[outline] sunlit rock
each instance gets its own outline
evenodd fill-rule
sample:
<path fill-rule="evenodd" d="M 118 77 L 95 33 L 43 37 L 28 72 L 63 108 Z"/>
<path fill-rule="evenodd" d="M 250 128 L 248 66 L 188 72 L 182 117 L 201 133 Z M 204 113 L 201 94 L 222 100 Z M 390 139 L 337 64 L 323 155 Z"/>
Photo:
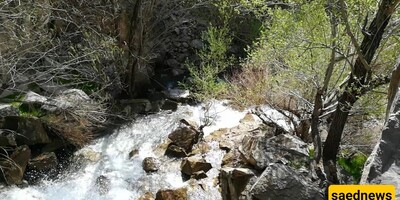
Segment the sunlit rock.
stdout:
<path fill-rule="evenodd" d="M 156 200 L 186 200 L 188 199 L 187 190 L 186 188 L 181 188 L 179 189 L 173 190 L 169 189 L 165 190 L 159 190 L 156 194 Z"/>
<path fill-rule="evenodd" d="M 253 172 L 248 169 L 242 168 L 222 168 L 220 171 L 220 179 L 221 193 L 223 200 L 237 200 L 241 199 L 242 193 L 245 189 L 250 180 L 254 175 Z"/>
<path fill-rule="evenodd" d="M 185 159 L 184 159 L 181 164 L 181 172 L 189 176 L 193 175 L 195 173 L 200 171 L 207 172 L 212 168 L 212 165 L 209 163 L 204 160 L 206 159 L 195 157 L 190 157 Z"/>

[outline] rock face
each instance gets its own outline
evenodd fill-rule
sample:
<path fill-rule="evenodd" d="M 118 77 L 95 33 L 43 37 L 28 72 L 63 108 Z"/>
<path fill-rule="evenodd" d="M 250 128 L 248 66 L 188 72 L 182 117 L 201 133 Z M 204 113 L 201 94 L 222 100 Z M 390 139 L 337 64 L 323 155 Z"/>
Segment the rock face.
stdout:
<path fill-rule="evenodd" d="M 23 180 L 23 177 L 26 167 L 31 156 L 31 152 L 28 146 L 24 145 L 23 146 L 17 147 L 10 157 L 11 161 L 7 160 L 3 161 L 0 165 L 3 166 L 5 182 L 9 185 L 17 184 L 21 184 Z"/>
<path fill-rule="evenodd" d="M 47 144 L 51 142 L 51 141 L 44 127 L 42 122 L 38 119 L 15 116 L 13 116 L 3 117 L 3 123 L 2 125 L 0 121 L 0 128 L 2 129 L 6 129 L 14 131 L 18 133 L 16 136 L 16 140 L 19 146 L 20 145 L 28 145 L 43 144 Z"/>
<path fill-rule="evenodd" d="M 212 167 L 213 166 L 209 163 L 204 160 L 206 159 L 195 157 L 189 157 L 182 161 L 181 166 L 181 171 L 182 173 L 187 175 L 190 176 L 194 175 L 196 177 L 200 177 L 205 176 L 200 174 L 203 174 L 199 172 L 203 172 L 205 173 L 209 171 Z"/>
<path fill-rule="evenodd" d="M 143 169 L 148 173 L 151 172 L 155 172 L 159 170 L 160 163 L 159 162 L 156 158 L 152 157 L 147 157 L 143 160 L 142 165 Z"/>
<path fill-rule="evenodd" d="M 159 190 L 156 194 L 156 200 L 187 200 L 187 189 L 185 188 L 179 188 L 181 189 L 171 190 Z"/>
<path fill-rule="evenodd" d="M 252 185 L 250 191 L 248 191 L 248 199 L 261 200 L 272 200 L 276 199 L 295 200 L 320 200 L 324 199 L 318 188 L 312 184 L 313 183 L 300 175 L 299 175 L 289 167 L 283 164 L 277 163 L 269 165 L 263 173 L 259 176 L 254 185 Z"/>
<path fill-rule="evenodd" d="M 395 185 L 396 189 L 396 197 L 399 198 L 400 196 L 400 128 L 400 92 L 398 92 L 395 97 L 392 107 L 390 109 L 390 114 L 388 119 L 382 132 L 381 139 L 373 151 L 371 155 L 368 159 L 364 168 L 362 177 L 360 182 L 366 184 L 364 183 L 379 184 L 390 184 Z"/>
<path fill-rule="evenodd" d="M 221 193 L 223 200 L 234 200 L 243 199 L 242 192 L 244 191 L 250 180 L 254 175 L 253 172 L 248 169 L 244 168 L 222 168 L 220 172 L 220 179 Z"/>

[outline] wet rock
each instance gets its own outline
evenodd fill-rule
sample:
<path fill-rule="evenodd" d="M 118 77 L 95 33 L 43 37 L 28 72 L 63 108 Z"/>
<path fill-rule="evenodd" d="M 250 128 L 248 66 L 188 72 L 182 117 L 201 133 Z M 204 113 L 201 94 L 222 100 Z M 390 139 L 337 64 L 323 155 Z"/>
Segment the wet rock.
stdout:
<path fill-rule="evenodd" d="M 47 144 L 51 142 L 46 130 L 45 129 L 41 120 L 33 118 L 22 117 L 18 116 L 9 116 L 3 118 L 4 122 L 0 128 L 2 129 L 6 129 L 14 131 L 19 134 L 15 134 L 16 140 L 18 145 L 28 145 L 43 144 Z"/>
<path fill-rule="evenodd" d="M 160 164 L 159 162 L 156 158 L 152 157 L 147 157 L 143 160 L 142 165 L 143 168 L 147 173 L 151 172 L 155 172 L 159 170 Z"/>
<path fill-rule="evenodd" d="M 110 179 L 103 175 L 100 175 L 96 180 L 95 184 L 98 192 L 101 194 L 99 195 L 103 195 L 107 194 L 110 189 L 110 185 L 111 183 Z"/>
<path fill-rule="evenodd" d="M 7 160 L 2 161 L 0 165 L 3 166 L 4 177 L 5 181 L 8 185 L 21 184 L 23 183 L 23 176 L 31 155 L 31 151 L 27 145 L 23 145 L 16 148 L 14 152 L 12 153 L 10 157 L 11 161 L 6 159 Z"/>
<path fill-rule="evenodd" d="M 138 200 L 154 200 L 154 196 L 153 193 L 149 192 L 146 192 L 146 193 L 138 198 Z"/>
<path fill-rule="evenodd" d="M 159 190 L 156 194 L 156 200 L 187 200 L 188 198 L 187 193 L 187 189 L 185 188 L 182 188 L 174 190 L 167 189 L 169 190 Z"/>
<path fill-rule="evenodd" d="M 208 153 L 212 149 L 210 145 L 208 143 L 204 142 L 200 142 L 195 145 L 194 146 L 192 151 L 191 154 L 204 154 Z"/>
<path fill-rule="evenodd" d="M 129 114 L 141 114 L 146 113 L 152 110 L 152 106 L 151 102 L 147 99 L 130 99 L 128 100 L 121 100 L 120 104 L 121 103 L 123 105 L 127 105 L 127 109 L 129 110 Z"/>
<path fill-rule="evenodd" d="M 174 144 L 169 144 L 165 153 L 166 155 L 174 157 L 180 158 L 188 156 L 188 153 L 186 153 L 185 149 Z"/>
<path fill-rule="evenodd" d="M 63 139 L 59 138 L 55 138 L 57 139 L 52 139 L 51 143 L 47 144 L 42 148 L 41 152 L 53 152 L 60 149 L 67 147 L 69 144 L 68 142 Z"/>
<path fill-rule="evenodd" d="M 29 168 L 38 171 L 44 171 L 49 170 L 55 168 L 58 164 L 58 160 L 55 153 L 53 152 L 45 152 L 37 156 L 29 161 Z"/>
<path fill-rule="evenodd" d="M 0 130 L 0 146 L 17 146 L 15 135 L 15 134 L 9 131 L 5 130 Z"/>
<path fill-rule="evenodd" d="M 139 150 L 138 149 L 134 149 L 130 152 L 129 153 L 129 157 L 130 159 L 133 158 L 133 157 L 138 155 L 139 154 Z"/>
<path fill-rule="evenodd" d="M 220 179 L 221 193 L 223 200 L 236 200 L 243 199 L 242 194 L 248 184 L 250 180 L 254 175 L 253 172 L 248 169 L 244 168 L 222 168 L 220 172 Z"/>
<path fill-rule="evenodd" d="M 201 171 L 206 172 L 208 172 L 212 167 L 213 166 L 209 163 L 204 160 L 206 159 L 195 157 L 191 157 L 184 159 L 181 164 L 181 172 L 189 176 L 194 175 L 194 173 Z"/>
<path fill-rule="evenodd" d="M 176 111 L 178 107 L 178 102 L 167 99 L 162 103 L 161 108 L 163 110 L 167 110 Z"/>
<path fill-rule="evenodd" d="M 197 143 L 198 139 L 199 133 L 191 128 L 187 127 L 183 127 L 177 129 L 170 134 L 169 133 L 168 137 L 172 142 L 171 144 L 175 145 L 184 149 L 186 153 L 190 152 L 192 149 L 194 144 Z"/>
<path fill-rule="evenodd" d="M 173 88 L 162 92 L 165 94 L 167 98 L 182 102 L 183 101 L 185 101 L 190 95 L 190 94 L 189 90 L 185 90 L 177 88 Z"/>
<path fill-rule="evenodd" d="M 384 128 L 381 135 L 381 139 L 375 147 L 373 151 L 367 160 L 363 172 L 360 183 L 367 184 L 390 184 L 396 186 L 396 197 L 400 197 L 400 179 L 398 178 L 400 175 L 400 114 L 400 92 L 397 93 L 393 101 L 392 107 L 390 109 L 388 118 Z"/>
<path fill-rule="evenodd" d="M 96 162 L 100 160 L 101 156 L 102 155 L 98 152 L 94 151 L 90 149 L 83 149 L 79 151 L 75 157 L 75 160 L 79 163 Z"/>
<path fill-rule="evenodd" d="M 248 199 L 264 200 L 265 199 L 274 199 L 297 200 L 320 200 L 324 199 L 323 194 L 318 187 L 315 186 L 311 181 L 304 177 L 300 175 L 288 166 L 279 163 L 275 163 L 268 166 L 251 187 L 251 188 L 248 192 Z"/>
<path fill-rule="evenodd" d="M 6 104 L 0 104 L 0 117 L 11 116 L 19 116 L 19 112 L 18 109 L 10 105 Z"/>

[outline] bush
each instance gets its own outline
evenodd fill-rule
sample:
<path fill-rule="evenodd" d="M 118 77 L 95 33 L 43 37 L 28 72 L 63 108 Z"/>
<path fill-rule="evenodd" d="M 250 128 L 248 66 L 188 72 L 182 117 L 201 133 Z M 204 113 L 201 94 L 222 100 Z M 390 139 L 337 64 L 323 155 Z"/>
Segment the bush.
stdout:
<path fill-rule="evenodd" d="M 226 82 L 219 77 L 224 70 L 233 62 L 233 58 L 228 56 L 227 52 L 232 39 L 229 34 L 229 29 L 225 27 L 221 28 L 211 26 L 203 33 L 202 38 L 206 45 L 197 54 L 199 58 L 199 63 L 187 62 L 186 66 L 189 71 L 192 80 L 183 86 L 193 91 L 195 99 L 203 100 L 220 97 L 226 92 Z"/>

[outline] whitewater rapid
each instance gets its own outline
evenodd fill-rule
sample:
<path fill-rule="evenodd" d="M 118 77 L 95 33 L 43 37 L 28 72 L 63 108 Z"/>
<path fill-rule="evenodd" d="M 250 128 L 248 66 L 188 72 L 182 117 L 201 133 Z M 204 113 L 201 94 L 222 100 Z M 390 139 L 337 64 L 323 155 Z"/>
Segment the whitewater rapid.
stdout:
<path fill-rule="evenodd" d="M 207 173 L 208 178 L 198 181 L 203 187 L 191 186 L 192 181 L 183 181 L 179 167 L 180 160 L 168 158 L 162 155 L 157 147 L 167 139 L 168 134 L 178 127 L 180 118 L 194 121 L 199 125 L 204 123 L 204 119 L 212 119 L 212 124 L 204 129 L 205 136 L 221 128 L 228 128 L 236 126 L 246 113 L 233 110 L 221 102 L 214 102 L 206 105 L 192 106 L 179 106 L 177 112 L 162 112 L 157 114 L 141 117 L 130 124 L 117 130 L 105 137 L 98 139 L 75 153 L 75 157 L 84 157 L 85 162 L 72 163 L 70 169 L 66 169 L 56 180 L 42 180 L 36 185 L 32 185 L 25 188 L 11 187 L 0 193 L 0 199 L 21 200 L 73 200 L 77 199 L 92 200 L 102 199 L 135 200 L 146 192 L 156 193 L 160 189 L 175 189 L 181 187 L 188 187 L 188 198 L 193 200 L 214 199 L 221 199 L 218 187 L 212 182 L 217 178 L 224 152 L 218 149 L 218 143 L 210 143 L 211 151 L 203 156 L 214 168 Z M 145 157 L 156 157 L 163 163 L 157 173 L 146 174 L 142 168 L 142 162 Z M 96 185 L 96 181 L 102 175 L 109 180 L 109 190 L 103 194 Z M 138 149 L 138 155 L 129 159 L 129 151 Z"/>

